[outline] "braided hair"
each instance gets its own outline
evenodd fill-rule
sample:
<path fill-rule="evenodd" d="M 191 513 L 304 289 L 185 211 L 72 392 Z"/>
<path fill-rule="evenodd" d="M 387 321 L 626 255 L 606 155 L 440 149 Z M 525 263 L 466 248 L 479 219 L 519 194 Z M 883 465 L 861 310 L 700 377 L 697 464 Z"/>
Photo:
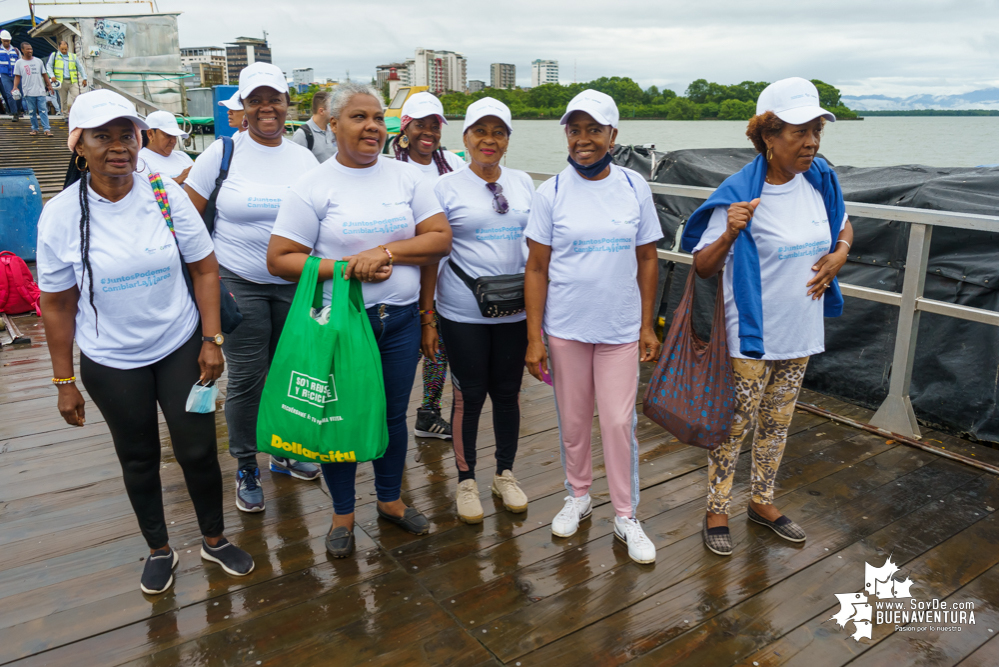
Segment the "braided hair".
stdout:
<path fill-rule="evenodd" d="M 432 158 L 438 170 L 440 176 L 453 171 L 452 167 L 448 163 L 444 154 L 444 148 L 440 145 L 432 154 Z M 392 146 L 396 159 L 406 162 L 409 162 L 409 146 L 403 147 L 400 144 L 401 137 L 405 135 L 401 133 L 392 140 Z"/>
<path fill-rule="evenodd" d="M 79 196 L 81 212 L 80 225 L 80 245 L 83 268 L 83 273 L 89 274 L 89 302 L 95 314 L 95 330 L 99 338 L 99 331 L 97 327 L 98 315 L 94 300 L 94 281 L 92 268 L 89 256 L 90 244 L 90 212 L 86 171 L 79 177 Z"/>

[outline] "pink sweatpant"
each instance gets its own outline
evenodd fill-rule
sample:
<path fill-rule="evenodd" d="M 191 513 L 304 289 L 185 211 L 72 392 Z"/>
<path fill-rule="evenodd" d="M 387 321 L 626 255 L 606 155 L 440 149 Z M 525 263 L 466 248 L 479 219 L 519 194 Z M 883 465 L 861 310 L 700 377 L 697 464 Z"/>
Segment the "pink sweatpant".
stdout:
<path fill-rule="evenodd" d="M 591 344 L 548 336 L 560 434 L 562 463 L 567 475 L 566 489 L 576 497 L 586 495 L 592 484 L 591 433 L 595 401 L 598 411 L 605 466 L 612 504 L 618 516 L 631 518 L 635 516 L 639 500 L 638 447 L 635 431 L 637 425 L 636 400 L 638 385 L 639 342 L 620 344 Z"/>

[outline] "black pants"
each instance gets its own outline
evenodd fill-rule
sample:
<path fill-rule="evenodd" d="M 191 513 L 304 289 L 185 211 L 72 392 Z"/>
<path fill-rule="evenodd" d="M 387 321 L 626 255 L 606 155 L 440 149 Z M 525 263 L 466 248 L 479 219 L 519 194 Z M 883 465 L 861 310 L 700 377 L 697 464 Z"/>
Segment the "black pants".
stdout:
<path fill-rule="evenodd" d="M 149 366 L 126 370 L 116 369 L 99 364 L 81 354 L 80 371 L 83 384 L 108 424 L 123 472 L 125 487 L 145 539 L 151 549 L 163 547 L 169 541 L 164 516 L 160 475 L 160 444 L 156 407 L 158 402 L 166 420 L 176 459 L 182 469 L 188 490 L 193 502 L 202 534 L 211 538 L 223 533 L 223 485 L 217 453 L 215 414 L 187 413 L 186 402 L 189 392 L 200 376 L 198 360 L 202 344 L 199 330 L 180 348 L 165 358 Z"/>
<path fill-rule="evenodd" d="M 475 478 L 476 443 L 480 414 L 487 395 L 493 402 L 493 423 L 496 445 L 497 475 L 512 469 L 518 445 L 520 418 L 519 395 L 523 374 L 527 344 L 526 321 L 491 324 L 471 324 L 454 322 L 440 317 L 441 337 L 447 342 L 448 356 L 452 371 L 453 396 L 452 415 L 453 441 L 459 474 L 459 482 Z"/>

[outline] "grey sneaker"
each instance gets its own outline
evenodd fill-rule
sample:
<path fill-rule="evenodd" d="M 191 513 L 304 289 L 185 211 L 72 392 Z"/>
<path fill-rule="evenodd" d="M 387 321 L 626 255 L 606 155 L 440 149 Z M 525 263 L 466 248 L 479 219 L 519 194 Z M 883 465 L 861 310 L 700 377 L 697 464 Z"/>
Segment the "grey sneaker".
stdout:
<path fill-rule="evenodd" d="M 752 521 L 770 528 L 781 537 L 789 541 L 796 542 L 804 542 L 806 538 L 805 532 L 796 523 L 785 516 L 781 516 L 777 520 L 773 521 L 766 519 L 749 507 L 747 513 L 748 518 Z"/>
<path fill-rule="evenodd" d="M 236 505 L 239 510 L 245 512 L 259 512 L 264 511 L 265 507 L 263 491 L 259 484 L 259 468 L 248 468 L 237 471 Z"/>
<path fill-rule="evenodd" d="M 414 430 L 414 435 L 418 437 L 429 438 L 435 438 L 449 440 L 452 438 L 452 428 L 450 424 L 442 418 L 439 412 L 428 408 L 420 408 L 417 411 L 417 418 Z"/>
<path fill-rule="evenodd" d="M 175 551 L 168 547 L 154 552 L 147 557 L 140 582 L 140 588 L 144 593 L 152 595 L 160 594 L 166 591 L 174 582 L 173 571 L 179 561 L 179 557 Z"/>
<path fill-rule="evenodd" d="M 253 571 L 255 565 L 251 555 L 240 549 L 223 537 L 215 547 L 209 546 L 203 537 L 201 555 L 202 559 L 217 563 L 221 566 L 226 573 L 235 576 L 244 576 Z"/>
<path fill-rule="evenodd" d="M 270 471 L 291 476 L 291 477 L 303 480 L 310 481 L 318 479 L 322 473 L 319 465 L 314 463 L 299 461 L 288 458 L 277 457 L 272 455 L 270 458 Z"/>

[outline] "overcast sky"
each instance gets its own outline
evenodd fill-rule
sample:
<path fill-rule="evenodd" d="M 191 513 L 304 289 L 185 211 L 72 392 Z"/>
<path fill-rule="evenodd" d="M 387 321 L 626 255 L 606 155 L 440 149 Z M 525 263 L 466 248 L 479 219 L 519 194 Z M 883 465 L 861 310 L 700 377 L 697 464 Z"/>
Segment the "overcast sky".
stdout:
<path fill-rule="evenodd" d="M 504 0 L 488 3 L 474 0 L 347 2 L 324 0 L 158 0 L 160 12 L 183 12 L 179 19 L 181 46 L 219 45 L 240 35 L 259 36 L 266 28 L 276 64 L 289 73 L 296 67 L 313 67 L 317 77 L 370 79 L 376 65 L 406 59 L 418 47 L 462 52 L 468 60 L 468 78 L 488 81 L 490 62 L 516 63 L 518 84 L 530 85 L 530 62 L 537 58 L 558 60 L 563 84 L 614 75 L 632 77 L 644 87 L 654 84 L 682 93 L 696 77 L 729 84 L 744 80 L 773 81 L 790 75 L 817 78 L 836 85 L 846 94 L 952 94 L 999 85 L 999 0 L 858 0 L 777 2 L 769 0 L 625 0 L 595 1 Z M 11 18 L 24 10 L 21 0 L 0 0 L 0 16 Z"/>

